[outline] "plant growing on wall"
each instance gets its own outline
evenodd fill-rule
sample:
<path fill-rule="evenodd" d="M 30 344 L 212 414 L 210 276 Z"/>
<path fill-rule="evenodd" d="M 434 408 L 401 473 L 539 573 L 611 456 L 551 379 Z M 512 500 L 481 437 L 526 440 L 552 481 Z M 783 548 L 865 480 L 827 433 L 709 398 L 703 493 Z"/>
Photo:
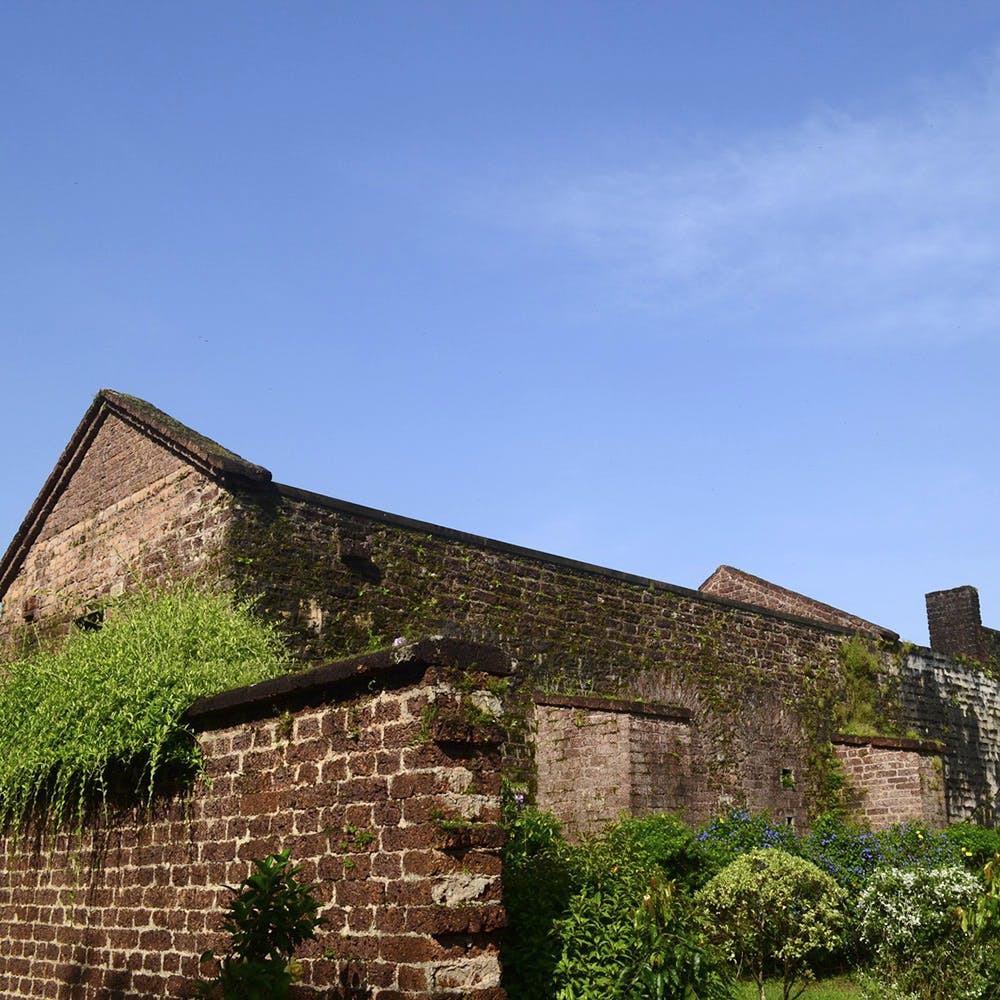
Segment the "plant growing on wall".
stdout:
<path fill-rule="evenodd" d="M 308 940 L 315 939 L 317 929 L 324 921 L 318 915 L 320 905 L 314 894 L 314 888 L 297 881 L 301 868 L 291 863 L 288 850 L 254 862 L 255 871 L 237 888 L 230 887 L 233 897 L 228 905 L 223 926 L 230 936 L 230 949 L 221 959 L 219 974 L 212 979 L 199 981 L 197 987 L 200 995 L 225 1000 L 283 1000 L 300 973 L 293 959 L 296 949 Z M 202 954 L 202 961 L 215 960 L 214 950 Z"/>
<path fill-rule="evenodd" d="M 180 720 L 186 708 L 200 697 L 274 676 L 288 669 L 289 661 L 276 630 L 258 619 L 247 604 L 235 604 L 223 593 L 200 590 L 192 582 L 178 582 L 155 594 L 145 591 L 109 603 L 101 630 L 72 632 L 60 649 L 41 651 L 7 666 L 0 687 L 0 820 L 18 828 L 35 809 L 46 813 L 53 826 L 69 819 L 81 822 L 89 808 L 106 804 L 111 794 L 150 801 L 162 776 L 196 774 L 201 762 L 198 746 Z"/>
<path fill-rule="evenodd" d="M 857 735 L 901 735 L 900 710 L 898 699 L 898 679 L 887 670 L 887 664 L 871 641 L 857 634 L 840 645 L 838 652 L 843 669 L 845 685 L 844 700 L 835 711 L 835 723 L 841 732 Z"/>

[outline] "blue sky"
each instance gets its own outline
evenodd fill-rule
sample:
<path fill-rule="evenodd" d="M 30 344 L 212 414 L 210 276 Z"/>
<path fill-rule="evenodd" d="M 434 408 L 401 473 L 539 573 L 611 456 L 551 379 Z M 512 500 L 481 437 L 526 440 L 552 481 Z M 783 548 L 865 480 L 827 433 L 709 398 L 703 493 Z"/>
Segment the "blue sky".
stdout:
<path fill-rule="evenodd" d="M 720 563 L 732 564 L 926 641 L 923 593 L 968 582 L 980 587 L 985 623 L 1000 626 L 1000 538 L 994 522 L 1000 483 L 993 438 L 1000 414 L 1000 8 L 994 3 L 402 3 L 59 3 L 11 0 L 0 9 L 0 338 L 1 548 L 12 536 L 93 395 L 103 385 L 140 396 L 272 471 L 279 482 L 694 588 Z"/>

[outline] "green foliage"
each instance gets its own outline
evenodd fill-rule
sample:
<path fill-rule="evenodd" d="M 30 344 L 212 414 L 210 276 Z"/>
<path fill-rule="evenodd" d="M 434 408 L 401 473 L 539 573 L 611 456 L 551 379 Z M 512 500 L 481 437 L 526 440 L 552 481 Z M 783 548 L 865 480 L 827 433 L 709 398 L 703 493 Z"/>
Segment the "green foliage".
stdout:
<path fill-rule="evenodd" d="M 707 937 L 691 898 L 677 888 L 676 883 L 653 876 L 634 918 L 634 940 L 636 949 L 619 979 L 619 994 L 624 997 L 648 997 L 654 1000 L 681 1000 L 690 997 L 706 1000 L 723 1000 L 731 995 L 732 977 L 707 942 Z"/>
<path fill-rule="evenodd" d="M 320 905 L 313 894 L 314 888 L 300 883 L 297 878 L 301 869 L 290 862 L 289 852 L 285 851 L 254 862 L 255 871 L 237 888 L 229 888 L 233 894 L 223 926 L 231 937 L 230 950 L 221 960 L 219 974 L 210 980 L 202 980 L 196 985 L 201 996 L 221 997 L 225 1000 L 284 1000 L 299 971 L 292 957 L 296 949 L 307 940 L 315 939 L 317 929 L 324 921 L 318 915 Z M 203 961 L 215 959 L 215 953 L 210 951 L 201 956 Z"/>
<path fill-rule="evenodd" d="M 503 792 L 503 813 L 508 835 L 504 852 L 504 883 L 509 925 L 502 952 L 505 985 L 512 1000 L 729 996 L 728 974 L 739 972 L 754 977 L 754 996 L 760 996 L 760 976 L 779 975 L 781 998 L 831 995 L 805 985 L 814 972 L 871 958 L 864 989 L 867 1000 L 927 1000 L 935 988 L 907 990 L 892 970 L 915 968 L 912 978 L 944 983 L 941 1000 L 978 996 L 1000 1000 L 1000 859 L 996 884 L 989 867 L 985 887 L 958 906 L 953 895 L 915 891 L 923 900 L 925 937 L 906 931 L 902 941 L 922 941 L 917 954 L 899 958 L 894 945 L 859 927 L 911 926 L 872 903 L 864 888 L 897 867 L 917 886 L 940 884 L 970 851 L 983 850 L 997 834 L 965 823 L 940 834 L 912 821 L 876 833 L 836 812 L 821 815 L 803 838 L 763 816 L 736 809 L 694 831 L 672 816 L 624 817 L 599 835 L 568 845 L 555 819 L 526 805 L 524 790 L 508 785 Z M 737 860 L 750 871 L 737 880 L 739 866 L 719 867 Z M 720 949 L 734 964 L 720 964 Z"/>
<path fill-rule="evenodd" d="M 710 876 L 713 859 L 704 845 L 684 822 L 668 814 L 656 814 L 642 817 L 623 817 L 605 833 L 606 849 L 611 858 L 627 858 L 640 869 L 664 873 L 666 877 L 690 890 L 700 888 Z"/>
<path fill-rule="evenodd" d="M 848 978 L 842 976 L 819 980 L 807 986 L 803 995 L 804 1000 L 858 1000 L 860 993 L 857 986 Z M 733 1000 L 758 1000 L 759 991 L 756 983 L 745 982 L 738 984 Z M 767 1000 L 780 1000 L 783 994 L 783 986 L 779 981 L 769 980 L 764 987 Z"/>
<path fill-rule="evenodd" d="M 507 837 L 503 851 L 504 898 L 508 924 L 501 945 L 501 957 L 504 970 L 504 984 L 511 1000 L 532 1000 L 552 995 L 551 983 L 562 945 L 554 929 L 557 919 L 565 912 L 572 894 L 574 881 L 568 848 L 558 823 L 551 815 L 524 804 L 524 792 L 505 790 L 503 801 Z"/>
<path fill-rule="evenodd" d="M 881 691 L 880 686 L 881 665 L 868 640 L 856 634 L 840 646 L 839 653 L 843 667 L 846 685 L 844 701 L 835 708 L 835 724 L 841 732 L 863 735 L 872 735 L 887 731 L 880 710 Z"/>
<path fill-rule="evenodd" d="M 554 818 L 525 805 L 523 792 L 507 788 L 504 797 L 504 817 L 508 835 L 504 852 L 504 890 L 509 922 L 502 950 L 504 984 L 512 1000 L 557 997 L 561 1000 L 672 997 L 714 998 L 728 996 L 725 976 L 697 918 L 687 887 L 705 879 L 704 856 L 691 830 L 674 817 L 625 818 L 600 835 L 568 846 Z"/>
<path fill-rule="evenodd" d="M 600 843 L 590 857 L 586 881 L 570 900 L 566 914 L 556 924 L 562 947 L 553 976 L 556 1000 L 658 1000 L 662 998 L 724 998 L 730 995 L 729 978 L 711 944 L 690 896 L 660 874 L 650 874 L 637 864 L 637 855 L 622 859 L 622 864 L 607 866 L 606 843 Z"/>
<path fill-rule="evenodd" d="M 930 868 L 884 868 L 875 873 L 858 899 L 858 926 L 861 940 L 873 951 L 868 974 L 862 978 L 862 995 L 868 1000 L 900 1000 L 964 1000 L 985 995 L 984 962 L 986 954 L 974 937 L 963 933 L 956 912 L 974 912 L 980 892 L 979 880 L 958 866 Z"/>
<path fill-rule="evenodd" d="M 971 870 L 979 871 L 1000 852 L 1000 829 L 987 829 L 970 822 L 960 822 L 949 826 L 943 833 L 955 848 L 962 863 Z"/>
<path fill-rule="evenodd" d="M 766 973 L 774 966 L 781 975 L 784 1000 L 799 996 L 811 974 L 811 962 L 839 945 L 843 919 L 842 908 L 847 894 L 832 879 L 810 862 L 778 849 L 758 849 L 738 857 L 710 881 L 696 896 L 696 902 L 706 910 L 712 923 L 711 936 L 740 970 L 747 970 L 757 984 L 762 999 Z"/>
<path fill-rule="evenodd" d="M 993 942 L 1000 937 L 1000 879 L 998 875 L 997 867 L 1000 862 L 1000 852 L 983 867 L 983 885 L 981 891 L 973 901 L 965 907 L 959 906 L 955 914 L 962 932 L 983 941 Z"/>
<path fill-rule="evenodd" d="M 146 591 L 114 601 L 106 608 L 105 623 L 99 631 L 75 632 L 55 651 L 41 651 L 9 665 L 0 688 L 0 820 L 19 827 L 34 809 L 45 810 L 53 825 L 74 818 L 81 823 L 87 810 L 119 794 L 151 800 L 161 777 L 195 774 L 201 763 L 197 747 L 179 718 L 197 698 L 271 677 L 289 668 L 277 631 L 254 616 L 248 604 L 235 605 L 221 592 L 205 592 L 188 582 L 178 582 L 155 595 Z"/>

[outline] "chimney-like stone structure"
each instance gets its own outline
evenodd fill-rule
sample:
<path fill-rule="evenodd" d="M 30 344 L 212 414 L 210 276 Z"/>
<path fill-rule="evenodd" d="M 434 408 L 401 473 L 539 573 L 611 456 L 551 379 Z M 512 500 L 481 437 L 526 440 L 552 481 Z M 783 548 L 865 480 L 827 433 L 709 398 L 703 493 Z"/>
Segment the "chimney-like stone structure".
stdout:
<path fill-rule="evenodd" d="M 981 661 L 985 660 L 992 652 L 987 630 L 982 627 L 979 594 L 975 587 L 967 585 L 951 589 L 933 592 L 925 594 L 931 649 L 950 656 L 964 656 Z"/>

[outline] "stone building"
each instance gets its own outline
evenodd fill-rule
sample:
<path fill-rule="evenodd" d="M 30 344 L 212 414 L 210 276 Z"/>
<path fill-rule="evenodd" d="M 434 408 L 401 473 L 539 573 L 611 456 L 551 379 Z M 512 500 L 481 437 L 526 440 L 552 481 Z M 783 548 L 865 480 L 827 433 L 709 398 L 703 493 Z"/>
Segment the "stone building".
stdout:
<path fill-rule="evenodd" d="M 97 625 L 103 602 L 141 581 L 198 573 L 239 593 L 259 595 L 261 610 L 281 621 L 302 660 L 315 664 L 425 636 L 442 635 L 496 647 L 515 663 L 509 709 L 515 719 L 505 747 L 505 769 L 578 833 L 627 811 L 670 810 L 697 821 L 739 804 L 800 826 L 832 800 L 843 780 L 854 808 L 877 824 L 910 817 L 936 824 L 971 814 L 992 821 L 1000 771 L 992 681 L 963 658 L 991 658 L 996 633 L 982 627 L 972 587 L 930 596 L 933 651 L 903 645 L 892 631 L 724 565 L 695 591 L 422 522 L 276 483 L 269 473 L 137 398 L 104 389 L 97 395 L 0 562 L 0 642 L 10 655 L 74 625 Z M 874 692 L 877 727 L 852 736 L 851 705 L 861 680 Z"/>
<path fill-rule="evenodd" d="M 303 664 L 300 671 L 192 705 L 185 720 L 202 748 L 207 776 L 183 798 L 94 818 L 83 833 L 46 829 L 0 835 L 0 995 L 15 1000 L 57 997 L 138 999 L 193 996 L 201 952 L 219 945 L 220 907 L 255 858 L 287 848 L 320 893 L 327 923 L 321 940 L 304 953 L 302 996 L 340 1000 L 505 1000 L 498 950 L 504 922 L 499 816 L 502 776 L 518 783 L 577 835 L 627 812 L 671 811 L 696 822 L 738 805 L 800 827 L 829 805 L 846 805 L 878 826 L 909 818 L 936 825 L 964 817 L 995 823 L 1000 785 L 1000 686 L 995 679 L 998 633 L 982 625 L 973 587 L 928 594 L 932 649 L 914 648 L 880 626 L 731 567 L 721 566 L 696 591 L 413 520 L 275 483 L 270 474 L 138 399 L 104 389 L 97 395 L 0 562 L 0 651 L 10 658 L 75 628 L 99 628 L 109 600 L 137 585 L 190 575 L 259 601 L 260 610 L 281 623 Z"/>

